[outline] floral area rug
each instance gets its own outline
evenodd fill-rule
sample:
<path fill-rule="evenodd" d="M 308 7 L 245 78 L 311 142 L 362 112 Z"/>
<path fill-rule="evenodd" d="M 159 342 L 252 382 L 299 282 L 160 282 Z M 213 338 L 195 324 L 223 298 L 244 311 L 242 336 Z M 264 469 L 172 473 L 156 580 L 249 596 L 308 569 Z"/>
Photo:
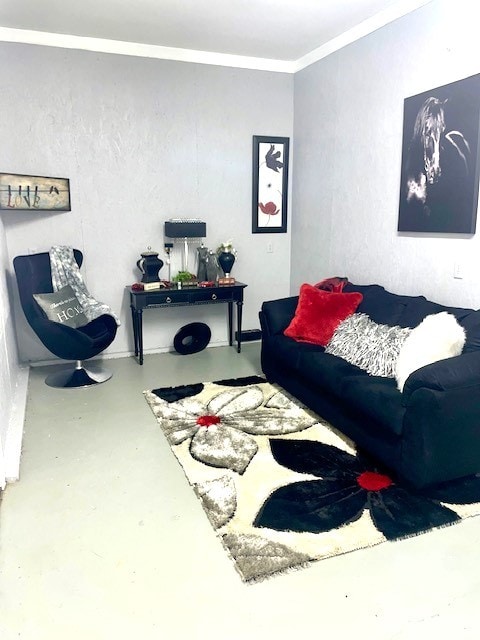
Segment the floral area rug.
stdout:
<path fill-rule="evenodd" d="M 381 543 L 419 534 L 480 513 L 480 478 L 476 477 L 448 484 L 430 491 L 412 492 L 395 483 L 386 473 L 355 451 L 355 446 L 314 414 L 303 408 L 283 391 L 258 377 L 252 377 L 145 391 L 145 396 L 179 462 L 243 580 L 254 581 L 325 558 Z"/>

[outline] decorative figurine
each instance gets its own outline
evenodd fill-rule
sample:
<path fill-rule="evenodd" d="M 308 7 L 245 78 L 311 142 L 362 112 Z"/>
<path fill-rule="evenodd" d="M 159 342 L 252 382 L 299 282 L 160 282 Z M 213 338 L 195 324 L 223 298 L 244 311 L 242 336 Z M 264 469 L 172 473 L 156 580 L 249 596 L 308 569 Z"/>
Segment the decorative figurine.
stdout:
<path fill-rule="evenodd" d="M 217 281 L 219 273 L 218 263 L 217 262 L 216 257 L 213 251 L 209 249 L 208 253 L 206 270 L 207 268 L 207 275 L 205 280 L 210 281 Z"/>
<path fill-rule="evenodd" d="M 209 258 L 209 252 L 208 248 L 203 245 L 197 248 L 198 260 L 198 266 L 197 277 L 198 281 L 207 281 L 207 266 Z"/>

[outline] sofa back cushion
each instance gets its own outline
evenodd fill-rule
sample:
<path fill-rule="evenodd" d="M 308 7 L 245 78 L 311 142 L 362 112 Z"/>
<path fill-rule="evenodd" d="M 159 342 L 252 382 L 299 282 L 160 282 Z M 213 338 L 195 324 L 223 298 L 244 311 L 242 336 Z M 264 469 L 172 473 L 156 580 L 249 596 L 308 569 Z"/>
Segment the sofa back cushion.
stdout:
<path fill-rule="evenodd" d="M 263 302 L 261 309 L 260 318 L 262 328 L 263 336 L 272 335 L 283 334 L 294 316 L 298 303 L 298 296 L 291 297 L 273 300 Z"/>
<path fill-rule="evenodd" d="M 357 291 L 362 293 L 363 299 L 357 310 L 358 312 L 367 314 L 371 319 L 380 324 L 386 324 L 392 326 L 415 328 L 420 324 L 425 317 L 445 311 L 455 316 L 459 324 L 463 326 L 466 332 L 466 339 L 463 353 L 480 350 L 480 312 L 467 308 L 450 307 L 429 301 L 423 296 L 410 296 L 393 294 L 379 285 L 357 285 L 349 282 L 342 291 L 347 292 Z"/>
<path fill-rule="evenodd" d="M 429 315 L 446 312 L 454 316 L 459 324 L 465 329 L 466 337 L 463 353 L 471 352 L 480 350 L 480 311 L 475 311 L 471 309 L 465 308 L 450 307 L 429 301 L 422 296 L 409 298 L 406 296 L 401 296 L 406 302 L 405 312 L 401 315 L 398 324 L 401 326 L 415 328 Z"/>
<path fill-rule="evenodd" d="M 356 285 L 349 282 L 343 289 L 344 292 L 360 292 L 363 297 L 362 301 L 358 307 L 357 311 L 368 315 L 374 322 L 391 326 L 399 325 L 399 319 L 406 306 L 406 303 L 403 297 L 389 292 L 382 286 L 374 284 L 370 285 Z"/>
<path fill-rule="evenodd" d="M 423 296 L 401 296 L 405 303 L 404 309 L 399 319 L 399 325 L 405 327 L 415 328 L 429 315 L 437 314 L 447 310 L 447 307 L 430 301 Z"/>
<path fill-rule="evenodd" d="M 353 314 L 362 300 L 362 294 L 357 292 L 347 293 L 337 293 L 321 290 L 310 284 L 303 284 L 300 289 L 298 304 L 293 318 L 289 325 L 284 331 L 285 335 L 298 341 L 311 343 L 326 346 L 340 322 L 350 315 Z"/>
<path fill-rule="evenodd" d="M 463 352 L 465 353 L 480 350 L 480 311 L 470 311 L 465 315 L 457 318 L 461 326 L 465 329 L 466 335 L 466 340 Z"/>

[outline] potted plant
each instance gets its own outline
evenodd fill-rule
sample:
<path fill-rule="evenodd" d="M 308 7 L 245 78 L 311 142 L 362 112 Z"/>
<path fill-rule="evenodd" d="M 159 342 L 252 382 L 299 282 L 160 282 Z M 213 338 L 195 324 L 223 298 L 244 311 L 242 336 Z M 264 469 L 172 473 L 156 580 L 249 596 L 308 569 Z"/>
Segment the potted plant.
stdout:
<path fill-rule="evenodd" d="M 197 277 L 193 274 L 188 271 L 179 271 L 178 274 L 173 277 L 173 282 L 181 286 L 195 286 L 197 283 Z"/>

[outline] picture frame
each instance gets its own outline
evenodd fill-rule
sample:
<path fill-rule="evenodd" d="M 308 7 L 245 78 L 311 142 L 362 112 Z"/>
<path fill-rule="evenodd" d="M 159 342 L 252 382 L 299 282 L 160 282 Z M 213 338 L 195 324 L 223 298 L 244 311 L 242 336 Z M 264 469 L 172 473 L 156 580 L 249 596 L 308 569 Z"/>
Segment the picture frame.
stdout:
<path fill-rule="evenodd" d="M 475 234 L 479 191 L 480 73 L 405 99 L 404 104 L 403 134 L 398 226 L 398 232 L 410 232 L 468 234 Z"/>
<path fill-rule="evenodd" d="M 69 179 L 4 173 L 0 173 L 0 210 L 21 211 L 71 211 L 70 190 Z"/>
<path fill-rule="evenodd" d="M 288 182 L 289 154 L 289 138 L 253 135 L 253 182 L 252 195 L 252 233 L 287 233 Z"/>

